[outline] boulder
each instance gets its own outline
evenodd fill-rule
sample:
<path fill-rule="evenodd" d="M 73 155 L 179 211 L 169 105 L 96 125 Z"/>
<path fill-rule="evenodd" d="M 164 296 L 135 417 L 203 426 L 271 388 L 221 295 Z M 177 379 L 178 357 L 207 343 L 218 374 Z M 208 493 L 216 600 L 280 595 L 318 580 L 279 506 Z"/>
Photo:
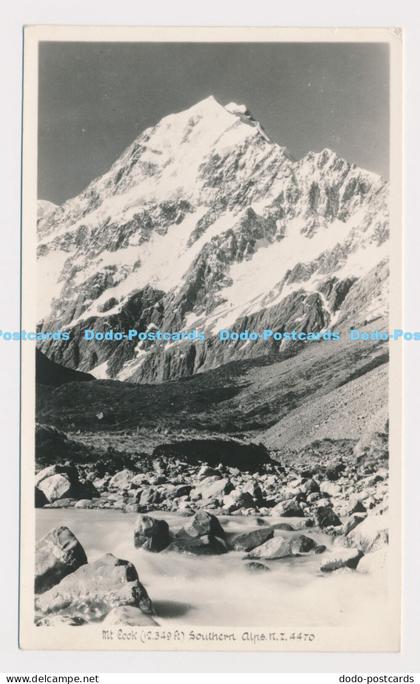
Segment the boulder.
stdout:
<path fill-rule="evenodd" d="M 341 486 L 334 482 L 328 481 L 321 482 L 319 487 L 320 491 L 322 494 L 326 494 L 331 497 L 337 497 L 340 495 L 341 491 Z"/>
<path fill-rule="evenodd" d="M 44 468 L 37 473 L 35 477 L 35 486 L 39 487 L 40 483 L 44 480 L 54 475 L 59 474 L 66 476 L 70 481 L 77 482 L 78 480 L 78 475 L 77 468 L 73 465 L 58 464 L 54 464 Z"/>
<path fill-rule="evenodd" d="M 389 540 L 388 519 L 386 515 L 372 515 L 365 518 L 365 520 L 349 533 L 347 537 L 351 545 L 361 550 L 366 554 L 377 550 L 383 547 Z"/>
<path fill-rule="evenodd" d="M 123 510 L 128 513 L 136 513 L 141 512 L 141 507 L 136 503 L 131 502 L 124 505 Z"/>
<path fill-rule="evenodd" d="M 320 544 L 315 547 L 314 552 L 315 554 L 319 554 L 324 553 L 327 549 L 326 545 Z"/>
<path fill-rule="evenodd" d="M 61 526 L 52 530 L 37 542 L 35 550 L 35 593 L 42 593 L 59 583 L 63 578 L 77 570 L 81 566 L 87 563 L 87 558 L 84 549 L 76 537 L 67 527 Z"/>
<path fill-rule="evenodd" d="M 333 526 L 334 527 L 341 525 L 341 521 L 331 507 L 327 506 L 321 506 L 317 508 L 315 514 L 317 523 L 321 528 Z"/>
<path fill-rule="evenodd" d="M 262 490 L 260 485 L 253 479 L 251 479 L 240 485 L 241 492 L 250 494 L 253 500 L 258 502 L 262 502 L 264 498 Z"/>
<path fill-rule="evenodd" d="M 221 477 L 221 473 L 217 470 L 210 467 L 204 464 L 199 468 L 197 475 L 198 479 L 204 479 L 212 476 Z"/>
<path fill-rule="evenodd" d="M 290 539 L 278 536 L 276 536 L 255 548 L 247 555 L 247 558 L 252 559 L 256 559 L 273 560 L 283 558 L 292 555 Z"/>
<path fill-rule="evenodd" d="M 195 487 L 190 491 L 190 498 L 195 499 L 200 498 L 204 500 L 211 500 L 215 498 L 220 497 L 232 490 L 233 486 L 227 478 L 223 478 L 213 476 L 205 478 Z"/>
<path fill-rule="evenodd" d="M 145 487 L 141 492 L 138 503 L 141 507 L 148 506 L 158 505 L 161 501 L 161 493 L 154 487 Z"/>
<path fill-rule="evenodd" d="M 87 619 L 99 618 L 107 614 L 112 608 L 126 605 L 137 606 L 146 614 L 152 614 L 152 603 L 145 589 L 140 582 L 134 565 L 128 561 L 119 559 L 111 554 L 107 554 L 94 562 L 82 565 L 74 572 L 68 575 L 58 584 L 36 598 L 36 609 L 44 614 L 57 613 L 66 610 Z"/>
<path fill-rule="evenodd" d="M 148 483 L 148 481 L 143 473 L 141 473 L 134 475 L 131 479 L 130 484 L 130 488 L 138 489 L 139 488 L 143 485 Z"/>
<path fill-rule="evenodd" d="M 286 487 L 281 487 L 280 491 L 276 492 L 276 496 L 275 499 L 277 504 L 282 503 L 280 502 L 285 502 L 292 499 L 298 502 L 305 500 L 306 496 L 305 493 L 302 492 L 300 487 L 295 487 L 290 486 Z"/>
<path fill-rule="evenodd" d="M 92 482 L 95 488 L 98 492 L 102 492 L 107 491 L 110 480 L 110 476 L 105 476 L 101 478 L 95 478 Z"/>
<path fill-rule="evenodd" d="M 269 489 L 273 489 L 278 487 L 279 483 L 278 477 L 275 475 L 265 475 L 260 478 L 260 481 L 264 483 L 265 487 Z"/>
<path fill-rule="evenodd" d="M 207 511 L 199 511 L 192 518 L 190 524 L 179 530 L 166 550 L 170 551 L 187 552 L 199 555 L 205 555 L 225 553 L 228 549 L 226 544 L 224 531 L 217 518 Z"/>
<path fill-rule="evenodd" d="M 193 538 L 208 535 L 212 535 L 224 539 L 225 537 L 225 533 L 216 516 L 211 514 L 206 511 L 199 511 L 194 516 L 190 522 L 190 524 L 179 531 L 176 536 L 185 536 Z"/>
<path fill-rule="evenodd" d="M 317 547 L 317 543 L 311 538 L 304 535 L 296 535 L 291 538 L 290 543 L 291 555 L 299 555 L 303 553 L 308 553 L 312 551 Z"/>
<path fill-rule="evenodd" d="M 308 478 L 310 479 L 307 479 L 302 483 L 300 488 L 304 492 L 309 495 L 317 494 L 320 490 L 320 486 L 318 484 L 313 478 Z"/>
<path fill-rule="evenodd" d="M 363 552 L 353 549 L 342 549 L 333 553 L 334 557 L 327 562 L 320 566 L 320 570 L 323 572 L 332 572 L 344 568 L 356 569 L 360 560 L 363 556 Z"/>
<path fill-rule="evenodd" d="M 60 499 L 48 504 L 47 507 L 50 508 L 67 508 L 74 507 L 75 502 L 76 504 L 76 499 L 70 497 L 68 498 L 64 498 Z"/>
<path fill-rule="evenodd" d="M 124 469 L 118 472 L 109 480 L 108 487 L 110 489 L 127 489 L 131 486 L 135 473 L 128 469 Z"/>
<path fill-rule="evenodd" d="M 320 497 L 317 501 L 317 507 L 331 507 L 332 504 L 331 503 L 330 498 L 324 495 L 323 494 L 321 499 Z"/>
<path fill-rule="evenodd" d="M 35 618 L 35 625 L 43 627 L 54 627 L 63 625 L 68 626 L 79 626 L 87 624 L 86 620 L 80 617 L 72 616 L 61 614 L 55 614 L 57 615 L 46 616 L 39 618 Z"/>
<path fill-rule="evenodd" d="M 255 501 L 253 497 L 249 492 L 236 489 L 232 491 L 228 495 L 223 497 L 223 507 L 231 512 L 241 509 L 246 509 L 255 508 Z"/>
<path fill-rule="evenodd" d="M 246 558 L 261 558 L 267 560 L 274 560 L 278 558 L 285 558 L 289 556 L 297 556 L 308 553 L 315 550 L 316 546 L 316 542 L 312 539 L 302 534 L 298 534 L 291 537 L 284 537 L 276 536 L 253 549 Z"/>
<path fill-rule="evenodd" d="M 57 465 L 51 465 L 49 466 L 44 468 L 38 472 L 35 476 L 35 487 L 38 487 L 39 483 L 43 480 L 54 475 L 58 472 L 57 467 Z"/>
<path fill-rule="evenodd" d="M 269 539 L 273 537 L 275 531 L 271 528 L 268 527 L 264 528 L 260 528 L 239 534 L 234 537 L 232 541 L 232 546 L 234 550 L 249 552 L 254 548 L 262 544 Z"/>
<path fill-rule="evenodd" d="M 326 469 L 325 474 L 328 480 L 332 481 L 336 481 L 341 475 L 341 474 L 345 468 L 344 464 L 341 462 L 335 462 L 337 463 L 332 463 L 328 465 Z"/>
<path fill-rule="evenodd" d="M 168 523 L 164 520 L 155 519 L 149 516 L 139 516 L 136 523 L 136 528 L 134 532 L 134 544 L 136 548 L 141 548 L 153 552 L 160 552 L 170 544 L 170 536 Z"/>
<path fill-rule="evenodd" d="M 177 512 L 183 515 L 187 516 L 191 516 L 195 513 L 191 506 L 191 502 L 188 500 L 177 499 L 173 502 L 175 503 Z"/>
<path fill-rule="evenodd" d="M 245 568 L 250 572 L 254 573 L 265 572 L 270 571 L 270 568 L 266 565 L 262 563 L 255 561 L 250 561 L 245 564 Z"/>
<path fill-rule="evenodd" d="M 74 466 L 61 465 L 57 464 L 44 469 L 37 474 L 35 480 L 35 485 L 44 495 L 50 503 L 67 498 L 81 499 L 79 498 L 91 498 L 98 494 L 91 481 L 83 483 L 79 482 L 77 470 Z"/>
<path fill-rule="evenodd" d="M 42 491 L 49 502 L 64 498 L 74 498 L 74 487 L 66 475 L 56 474 L 45 479 L 40 482 L 38 488 Z"/>
<path fill-rule="evenodd" d="M 219 555 L 227 552 L 228 550 L 225 540 L 219 537 L 212 535 L 204 535 L 195 538 L 189 537 L 176 536 L 170 544 L 166 547 L 165 552 L 169 551 L 173 551 L 185 553 L 190 553 L 196 555 Z"/>
<path fill-rule="evenodd" d="M 304 513 L 298 502 L 294 499 L 288 499 L 288 500 L 281 502 L 275 506 L 271 510 L 271 516 L 292 517 L 303 517 Z"/>
<path fill-rule="evenodd" d="M 105 626 L 122 625 L 137 627 L 142 626 L 155 626 L 159 624 L 154 620 L 152 616 L 144 613 L 136 606 L 121 606 L 112 609 L 107 615 L 101 624 Z"/>
<path fill-rule="evenodd" d="M 192 489 L 192 485 L 182 484 L 177 486 L 176 486 L 172 496 L 174 497 L 172 498 L 179 498 L 185 496 L 189 496 L 190 493 Z"/>
<path fill-rule="evenodd" d="M 85 509 L 92 508 L 93 506 L 93 504 L 91 500 L 89 499 L 80 499 L 74 504 L 74 508 L 80 508 Z"/>

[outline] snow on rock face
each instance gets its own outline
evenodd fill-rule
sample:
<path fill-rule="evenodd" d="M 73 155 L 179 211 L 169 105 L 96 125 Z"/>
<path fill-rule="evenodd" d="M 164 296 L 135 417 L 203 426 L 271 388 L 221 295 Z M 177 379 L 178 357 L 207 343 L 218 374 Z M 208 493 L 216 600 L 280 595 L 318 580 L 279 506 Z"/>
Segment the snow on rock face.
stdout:
<path fill-rule="evenodd" d="M 103 176 L 92 181 L 81 194 L 58 207 L 48 202 L 40 201 L 38 225 L 38 251 L 40 280 L 38 317 L 44 328 L 73 327 L 73 343 L 45 343 L 44 351 L 57 362 L 125 380 L 145 374 L 150 380 L 162 376 L 158 351 L 149 345 L 83 345 L 79 338 L 84 326 L 146 329 L 151 324 L 164 330 L 181 330 L 193 325 L 213 333 L 246 317 L 260 317 L 270 309 L 291 325 L 309 324 L 322 327 L 339 319 L 344 296 L 357 280 L 365 283 L 364 277 L 388 256 L 388 186 L 379 176 L 352 165 L 328 149 L 310 153 L 296 162 L 286 148 L 270 140 L 246 106 L 231 103 L 223 107 L 211 96 L 184 111 L 167 116 L 137 137 Z M 171 363 L 171 374 L 189 374 L 206 361 L 181 347 L 177 361 Z M 386 297 L 377 286 L 361 298 L 365 311 L 385 312 Z M 353 317 L 364 315 L 352 305 Z M 332 306 L 325 297 L 335 292 Z"/>
<path fill-rule="evenodd" d="M 51 215 L 58 207 L 57 205 L 49 201 L 45 200 L 39 200 L 37 209 L 38 217 L 39 221 L 50 217 Z"/>

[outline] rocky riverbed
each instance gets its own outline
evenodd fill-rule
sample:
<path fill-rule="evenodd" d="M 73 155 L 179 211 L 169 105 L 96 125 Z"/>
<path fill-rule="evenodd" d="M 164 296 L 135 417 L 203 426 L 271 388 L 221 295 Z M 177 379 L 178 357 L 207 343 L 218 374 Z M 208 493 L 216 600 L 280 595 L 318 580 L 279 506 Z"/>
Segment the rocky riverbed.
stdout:
<path fill-rule="evenodd" d="M 276 624 L 284 611 L 281 605 L 286 590 L 288 619 L 302 619 L 305 625 L 323 616 L 331 625 L 348 620 L 355 610 L 351 600 L 370 602 L 365 590 L 378 599 L 378 616 L 386 594 L 385 570 L 388 539 L 388 487 L 387 434 L 373 432 L 357 443 L 314 443 L 295 459 L 289 455 L 282 460 L 270 459 L 251 468 L 212 462 L 191 463 L 177 455 L 155 454 L 120 469 L 111 460 L 93 464 L 56 463 L 40 470 L 36 477 L 37 528 L 36 621 L 41 626 L 54 624 L 57 620 L 79 626 L 95 620 L 128 624 L 164 624 L 168 618 L 205 624 L 228 624 L 234 614 L 241 624 Z M 328 604 L 326 586 L 336 595 L 328 611 L 324 606 L 314 618 L 309 605 L 321 598 Z M 236 606 L 238 588 L 247 594 L 262 593 L 258 604 Z M 190 607 L 185 610 L 164 609 L 174 601 Z M 231 607 L 225 615 L 226 602 Z"/>
<path fill-rule="evenodd" d="M 94 462 L 79 462 L 65 458 L 39 470 L 35 480 L 35 506 L 42 507 L 110 508 L 144 513 L 154 509 L 191 515 L 199 508 L 231 515 L 269 515 L 305 518 L 307 524 L 316 524 L 337 533 L 346 516 L 374 510 L 381 514 L 388 506 L 388 462 L 387 433 L 373 432 L 354 444 L 351 440 L 324 440 L 315 442 L 298 452 L 269 453 L 262 445 L 248 444 L 234 440 L 199 440 L 162 445 L 151 454 L 122 458 L 118 455 L 110 454 Z M 200 457 L 192 461 L 190 451 Z"/>

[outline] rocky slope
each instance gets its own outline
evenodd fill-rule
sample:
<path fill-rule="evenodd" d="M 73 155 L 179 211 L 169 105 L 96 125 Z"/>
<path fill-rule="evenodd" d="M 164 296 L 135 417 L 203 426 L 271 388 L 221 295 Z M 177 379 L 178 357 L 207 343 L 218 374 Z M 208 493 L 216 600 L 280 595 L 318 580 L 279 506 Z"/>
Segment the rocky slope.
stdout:
<path fill-rule="evenodd" d="M 38 316 L 42 330 L 65 328 L 72 331 L 71 342 L 47 341 L 40 346 L 50 359 L 71 368 L 92 372 L 96 377 L 145 382 L 159 382 L 189 375 L 235 360 L 285 348 L 283 342 L 269 345 L 219 342 L 215 336 L 221 328 L 247 329 L 320 330 L 360 323 L 386 313 L 388 237 L 387 184 L 376 175 L 352 165 L 327 149 L 295 161 L 286 148 L 269 139 L 261 125 L 243 105 L 220 105 L 212 96 L 183 112 L 169 115 L 139 136 L 103 176 L 91 182 L 81 194 L 59 206 L 41 202 L 38 226 L 40 283 Z M 207 342 L 189 341 L 164 344 L 152 341 L 86 341 L 82 339 L 83 328 L 152 331 L 206 330 Z"/>
<path fill-rule="evenodd" d="M 37 420 L 67 433 L 77 440 L 86 441 L 96 447 L 101 444 L 111 446 L 126 452 L 151 452 L 155 446 L 166 441 L 222 435 L 262 441 L 271 449 L 293 446 L 300 447 L 316 439 L 359 439 L 374 419 L 386 413 L 388 345 L 385 341 L 343 341 L 307 343 L 301 350 L 292 349 L 253 358 L 234 361 L 190 377 L 157 384 L 136 384 L 111 380 L 95 380 L 88 382 L 69 382 L 57 387 L 37 385 Z M 363 330 L 381 329 L 386 323 L 377 319 Z"/>

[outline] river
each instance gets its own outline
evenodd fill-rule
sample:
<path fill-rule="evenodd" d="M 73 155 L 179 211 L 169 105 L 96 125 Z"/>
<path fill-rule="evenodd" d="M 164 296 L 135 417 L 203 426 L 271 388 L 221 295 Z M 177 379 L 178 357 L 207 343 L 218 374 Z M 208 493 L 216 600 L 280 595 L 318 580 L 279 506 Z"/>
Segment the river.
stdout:
<path fill-rule="evenodd" d="M 159 625 L 246 626 L 351 626 L 363 623 L 364 615 L 371 620 L 374 614 L 379 622 L 386 609 L 386 595 L 384 583 L 377 578 L 346 569 L 327 574 L 319 572 L 320 565 L 334 556 L 331 538 L 313 529 L 302 530 L 305 534 L 326 545 L 328 550 L 323 555 L 310 555 L 268 562 L 271 572 L 252 573 L 244 568 L 243 552 L 231 552 L 225 555 L 198 557 L 171 552 L 153 553 L 134 548 L 133 531 L 137 514 L 110 510 L 36 509 L 36 530 L 38 539 L 57 525 L 67 525 L 82 544 L 90 562 L 107 552 L 133 563 L 154 604 Z M 252 516 L 219 516 L 220 521 L 228 535 L 258 527 Z M 150 515 L 166 519 L 173 531 L 185 524 L 188 519 L 176 514 L 158 512 Z M 281 521 L 269 517 L 267 525 Z"/>

